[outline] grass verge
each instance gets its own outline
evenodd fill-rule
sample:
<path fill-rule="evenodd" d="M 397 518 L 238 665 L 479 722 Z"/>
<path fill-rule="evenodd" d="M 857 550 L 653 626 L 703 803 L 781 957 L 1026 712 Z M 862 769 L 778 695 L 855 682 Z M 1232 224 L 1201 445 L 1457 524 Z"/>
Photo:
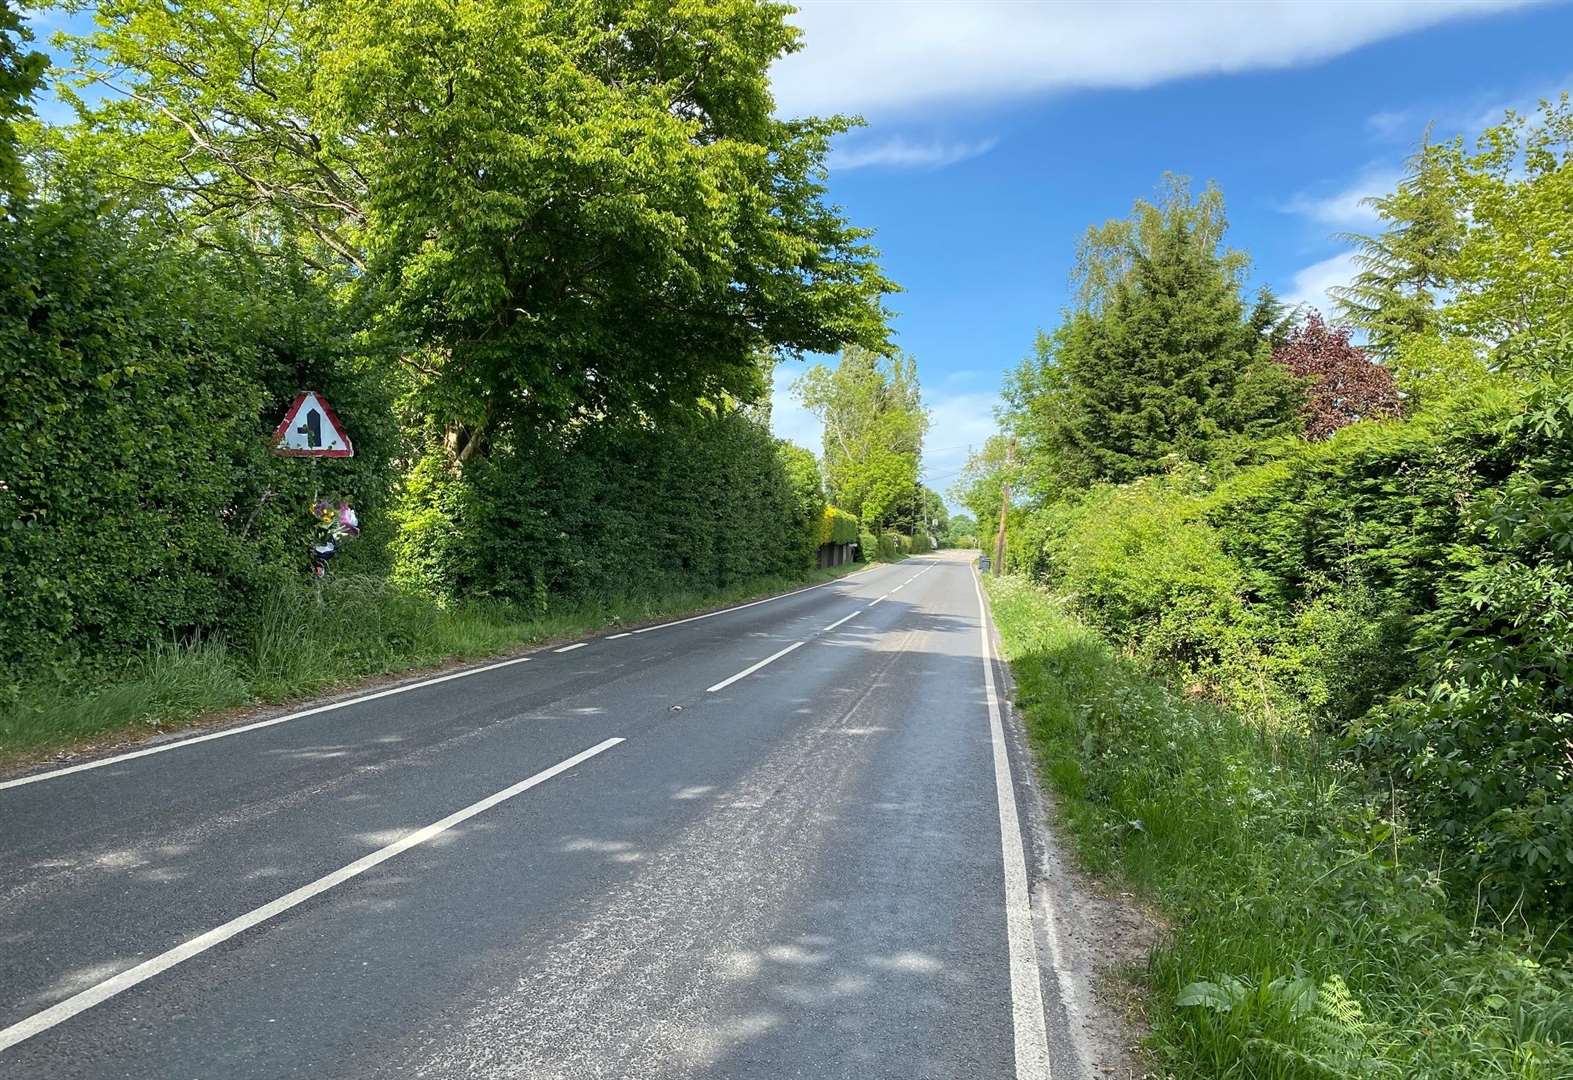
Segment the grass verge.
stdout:
<path fill-rule="evenodd" d="M 990 579 L 992 608 L 1018 688 L 1018 705 L 1075 847 L 1089 869 L 1121 880 L 1151 899 L 1173 919 L 1174 933 L 1153 955 L 1144 977 L 1154 1065 L 1165 1078 L 1316 1080 L 1333 1077 L 1514 1077 L 1538 1080 L 1573 1077 L 1573 984 L 1565 933 L 1505 918 L 1489 922 L 1464 899 L 1445 895 L 1435 868 L 1436 853 L 1407 833 L 1397 791 L 1344 765 L 1329 740 L 1269 727 L 1180 694 L 1143 673 L 1070 615 L 1061 601 L 1020 578 Z"/>
<path fill-rule="evenodd" d="M 161 645 L 108 672 L 68 660 L 22 685 L 0 687 L 0 764 L 97 739 L 126 739 L 195 722 L 209 714 L 246 705 L 282 702 L 368 679 L 456 660 L 479 659 L 556 639 L 698 612 L 831 580 L 865 567 L 850 564 L 789 579 L 757 579 L 726 590 L 667 594 L 659 597 L 613 599 L 593 608 L 536 616 L 508 603 L 473 603 L 443 607 L 369 576 L 345 575 L 326 578 L 320 590 L 310 585 L 268 599 L 244 641 Z"/>

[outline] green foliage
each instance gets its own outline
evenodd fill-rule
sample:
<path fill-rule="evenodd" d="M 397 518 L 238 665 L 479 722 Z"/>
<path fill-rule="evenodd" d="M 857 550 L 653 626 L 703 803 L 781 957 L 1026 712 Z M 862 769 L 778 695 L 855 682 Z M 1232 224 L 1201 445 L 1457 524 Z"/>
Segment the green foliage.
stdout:
<path fill-rule="evenodd" d="M 825 506 L 817 536 L 818 546 L 828 543 L 843 544 L 859 542 L 860 534 L 859 525 L 855 516 L 836 507 Z"/>
<path fill-rule="evenodd" d="M 978 528 L 976 520 L 966 513 L 949 516 L 945 530 L 939 539 L 942 547 L 970 547 L 976 545 Z"/>
<path fill-rule="evenodd" d="M 738 411 L 655 428 L 596 426 L 565 436 L 544 435 L 495 446 L 491 454 L 454 467 L 440 447 L 431 448 L 412 471 L 396 511 L 395 580 L 440 599 L 486 598 L 520 604 L 535 612 L 582 607 L 610 597 L 724 589 L 741 581 L 803 572 L 810 552 L 798 497 L 776 443 L 758 423 Z"/>
<path fill-rule="evenodd" d="M 1396 192 L 1371 201 L 1385 227 L 1380 235 L 1360 238 L 1362 272 L 1341 297 L 1345 318 L 1368 332 L 1375 350 L 1386 359 L 1406 348 L 1412 339 L 1441 336 L 1466 338 L 1500 370 L 1542 374 L 1562 363 L 1573 340 L 1573 270 L 1564 254 L 1573 235 L 1573 105 L 1565 92 L 1553 101 L 1542 101 L 1535 118 L 1509 112 L 1502 123 L 1483 132 L 1473 153 L 1459 139 L 1423 147 Z"/>
<path fill-rule="evenodd" d="M 826 527 L 825 520 L 831 512 L 825 501 L 823 480 L 817 459 L 811 451 L 784 441 L 778 441 L 777 448 L 792 496 L 791 526 L 800 538 L 803 567 L 814 566 L 817 549 L 828 540 L 822 537 Z"/>
<path fill-rule="evenodd" d="M 1480 894 L 1502 908 L 1573 910 L 1573 778 L 1569 772 L 1569 749 L 1573 741 L 1573 460 L 1573 383 L 1543 384 L 1501 427 L 1500 460 L 1511 462 L 1511 472 L 1467 505 L 1428 610 L 1418 617 L 1422 667 L 1416 689 L 1362 722 L 1363 748 L 1402 769 L 1415 810 L 1445 839 L 1457 873 L 1480 882 Z"/>
<path fill-rule="evenodd" d="M 1006 381 L 1007 425 L 1019 436 L 1037 497 L 1053 497 L 1062 490 L 1100 481 L 1121 482 L 1161 470 L 1171 455 L 1193 461 L 1238 460 L 1251 454 L 1251 444 L 1296 430 L 1297 389 L 1285 372 L 1269 360 L 1269 341 L 1243 308 L 1235 269 L 1218 249 L 1217 230 L 1197 228 L 1184 204 L 1175 204 L 1160 226 L 1148 222 L 1139 231 L 1144 238 L 1098 308 L 1074 311 L 1052 335 L 1040 335 L 1037 354 Z"/>
<path fill-rule="evenodd" d="M 1429 145 L 1409 160 L 1407 172 L 1393 193 L 1370 198 L 1368 204 L 1385 226 L 1378 235 L 1347 237 L 1358 244 L 1355 260 L 1360 269 L 1351 285 L 1333 290 L 1343 321 L 1365 332 L 1371 353 L 1388 360 L 1406 339 L 1434 334 L 1441 325 L 1436 299 L 1451 285 L 1454 260 L 1465 228 L 1446 175 L 1446 168 Z"/>
<path fill-rule="evenodd" d="M 865 349 L 847 348 L 834 369 L 821 364 L 809 369 L 793 386 L 797 397 L 824 425 L 823 443 L 826 480 L 830 501 L 856 515 L 865 524 L 877 528 L 891 524 L 922 498 L 919 480 L 922 444 L 929 419 L 922 403 L 915 361 L 908 355 L 881 356 Z"/>
<path fill-rule="evenodd" d="M 136 187 L 159 191 L 188 228 L 239 221 L 258 234 L 296 237 L 326 268 L 354 267 L 353 282 L 380 330 L 405 344 L 419 404 L 466 457 L 482 452 L 514 422 L 533 430 L 588 417 L 661 416 L 727 398 L 753 400 L 762 388 L 761 352 L 834 351 L 849 342 L 885 347 L 883 294 L 892 290 L 865 239 L 825 198 L 824 163 L 831 139 L 847 120 L 775 119 L 768 81 L 769 65 L 801 44 L 785 5 L 736 0 L 650 4 L 516 0 L 434 6 L 419 0 L 205 0 L 175 5 L 144 0 L 113 0 L 94 9 L 100 30 L 77 41 L 77 64 L 117 90 L 86 106 L 78 154 L 107 163 Z"/>
<path fill-rule="evenodd" d="M 1573 1072 L 1573 974 L 1544 940 L 1456 914 L 1439 884 L 1429 850 L 1415 840 L 1391 790 L 1343 767 L 1323 739 L 1288 728 L 1272 729 L 1168 689 L 1066 614 L 1063 599 L 1009 576 L 987 584 L 1032 740 L 1084 862 L 1144 892 L 1173 917 L 1173 931 L 1150 960 L 1152 1048 L 1162 1075 L 1203 1080 L 1232 1076 L 1284 1080 L 1361 1076 L 1548 1079 Z"/>
<path fill-rule="evenodd" d="M 1517 393 L 1488 393 L 1405 422 L 1351 424 L 1323 443 L 1302 443 L 1277 461 L 1239 473 L 1213 489 L 1191 472 L 1092 491 L 1036 513 L 1017 531 L 1010 562 L 1060 590 L 1075 611 L 1145 667 L 1268 723 L 1350 732 L 1367 767 L 1399 778 L 1417 825 L 1445 855 L 1446 878 L 1459 895 L 1480 896 L 1505 910 L 1566 911 L 1573 907 L 1573 788 L 1566 773 L 1568 656 L 1573 654 L 1573 523 L 1565 477 L 1573 473 L 1573 389 L 1549 382 L 1526 401 Z"/>
<path fill-rule="evenodd" d="M 44 53 L 26 48 L 34 37 L 11 0 L 0 0 L 0 210 L 10 210 L 27 192 L 25 172 L 17 151 L 16 122 L 31 115 L 30 101 L 43 79 L 49 61 Z"/>
<path fill-rule="evenodd" d="M 191 640 L 240 630 L 260 598 L 304 566 L 308 505 L 317 491 L 351 499 L 367 521 L 361 557 L 375 559 L 392 444 L 390 404 L 350 353 L 334 309 L 285 260 L 260 263 L 198 251 L 160 236 L 145 214 L 99 200 L 90 190 L 71 190 L 59 201 L 39 203 L 0 225 L 0 421 L 0 671 L 17 672 L 70 652 L 101 659 L 170 639 Z M 357 457 L 309 464 L 271 457 L 268 437 L 297 389 L 323 390 L 352 429 Z"/>

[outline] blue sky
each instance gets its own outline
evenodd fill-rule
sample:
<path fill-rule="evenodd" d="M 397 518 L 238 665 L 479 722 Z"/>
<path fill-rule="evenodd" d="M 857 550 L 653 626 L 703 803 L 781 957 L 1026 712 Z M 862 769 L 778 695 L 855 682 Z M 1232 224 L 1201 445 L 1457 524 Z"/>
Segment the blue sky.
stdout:
<path fill-rule="evenodd" d="M 842 138 L 832 159 L 831 192 L 855 222 L 875 228 L 886 269 L 906 290 L 893 298 L 895 342 L 916 356 L 933 418 L 925 459 L 925 482 L 944 492 L 973 448 L 990 435 L 1001 376 L 1029 353 L 1037 330 L 1053 328 L 1065 303 L 1076 241 L 1088 224 L 1127 213 L 1134 197 L 1151 195 L 1165 170 L 1220 183 L 1229 205 L 1230 243 L 1252 255 L 1251 287 L 1264 282 L 1290 300 L 1325 304 L 1325 289 L 1349 277 L 1348 246 L 1334 234 L 1372 224 L 1358 199 L 1388 190 L 1429 122 L 1438 136 L 1476 133 L 1510 107 L 1524 109 L 1573 85 L 1573 4 L 1479 0 L 1128 0 L 797 0 L 807 46 L 772 72 L 781 115 L 859 113 L 868 125 Z M 778 434 L 819 450 L 818 425 L 792 401 L 786 387 L 805 365 L 787 363 L 778 372 L 773 419 Z M 89 20 L 48 10 L 31 15 L 39 37 Z M 59 103 L 43 102 L 44 116 L 64 120 Z"/>
<path fill-rule="evenodd" d="M 1228 203 L 1231 245 L 1252 255 L 1251 284 L 1266 283 L 1287 298 L 1325 304 L 1325 288 L 1349 277 L 1348 246 L 1333 235 L 1371 224 L 1358 198 L 1388 190 L 1430 121 L 1440 135 L 1477 132 L 1511 106 L 1522 109 L 1573 84 L 1573 5 L 1401 3 L 1162 4 L 806 2 L 796 20 L 807 30 L 807 48 L 774 71 L 780 112 L 863 113 L 869 126 L 842 139 L 832 165 L 831 193 L 856 222 L 875 228 L 886 269 L 907 290 L 892 299 L 897 344 L 915 355 L 934 418 L 926 455 L 926 481 L 944 492 L 972 447 L 988 436 L 1001 375 L 1029 353 L 1037 330 L 1054 326 L 1066 301 L 1076 241 L 1088 224 L 1126 213 L 1134 197 L 1151 195 L 1165 169 L 1220 183 Z M 784 390 L 801 365 L 778 370 L 774 417 L 777 433 L 818 450 L 818 428 Z"/>

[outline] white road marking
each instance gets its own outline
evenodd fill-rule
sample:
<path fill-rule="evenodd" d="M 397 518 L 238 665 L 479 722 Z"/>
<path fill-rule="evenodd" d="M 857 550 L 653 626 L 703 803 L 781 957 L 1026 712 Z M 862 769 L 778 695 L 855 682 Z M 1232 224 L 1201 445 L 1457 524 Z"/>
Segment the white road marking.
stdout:
<path fill-rule="evenodd" d="M 459 824 L 510 799 L 625 741 L 621 736 L 608 739 L 416 831 L 310 883 L 124 971 L 0 1031 L 0 1052 L 40 1033 L 223 942 L 357 876 L 403 852 L 428 841 Z"/>
<path fill-rule="evenodd" d="M 614 640 L 631 636 L 631 632 L 623 632 L 617 634 L 611 635 L 604 640 Z"/>
<path fill-rule="evenodd" d="M 579 642 L 559 648 L 554 650 L 555 653 L 565 653 L 584 647 L 588 643 L 584 642 Z"/>
<path fill-rule="evenodd" d="M 526 662 L 532 657 L 518 657 L 512 659 L 448 674 L 256 722 L 128 752 L 67 767 L 0 782 L 0 791 L 84 771 L 103 767 L 204 742 L 236 735 L 450 681 Z"/>
<path fill-rule="evenodd" d="M 744 609 L 844 582 L 881 568 L 876 565 L 835 579 L 831 581 L 727 608 L 663 624 L 637 629 L 632 633 L 641 634 L 705 619 L 730 612 Z"/>
<path fill-rule="evenodd" d="M 867 609 L 860 609 L 850 614 L 823 628 L 822 633 L 831 631 L 860 614 Z"/>
<path fill-rule="evenodd" d="M 1051 1080 L 1045 1017 L 1023 844 L 1010 764 L 995 685 L 988 614 L 979 579 L 974 570 L 973 579 L 979 609 L 985 689 L 990 725 L 1002 842 L 1007 932 L 1010 961 L 1017 1080 Z"/>
<path fill-rule="evenodd" d="M 707 692 L 716 692 L 753 673 L 802 646 L 805 641 L 798 641 L 722 681 L 707 688 Z"/>
<path fill-rule="evenodd" d="M 527 662 L 532 657 L 518 657 L 472 668 L 255 722 L 144 748 L 48 771 L 28 775 L 0 782 L 0 791 L 56 778 L 257 730 L 343 708 Z M 876 565 L 821 584 L 680 620 L 627 632 L 637 634 L 683 624 L 751 607 L 844 582 L 881 568 Z"/>

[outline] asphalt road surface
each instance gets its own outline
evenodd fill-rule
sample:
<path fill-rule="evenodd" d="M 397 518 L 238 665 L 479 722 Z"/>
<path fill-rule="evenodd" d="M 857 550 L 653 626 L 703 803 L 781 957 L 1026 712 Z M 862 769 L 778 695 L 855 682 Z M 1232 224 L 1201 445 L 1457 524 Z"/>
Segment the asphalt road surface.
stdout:
<path fill-rule="evenodd" d="M 699 618 L 583 642 L 113 757 L 0 782 L 0 1078 L 506 1077 L 511 1078 L 1076 1078 L 1045 930 L 1027 899 L 1035 872 L 1020 736 L 995 704 L 1000 679 L 972 566 L 960 556 L 941 553 Z"/>

